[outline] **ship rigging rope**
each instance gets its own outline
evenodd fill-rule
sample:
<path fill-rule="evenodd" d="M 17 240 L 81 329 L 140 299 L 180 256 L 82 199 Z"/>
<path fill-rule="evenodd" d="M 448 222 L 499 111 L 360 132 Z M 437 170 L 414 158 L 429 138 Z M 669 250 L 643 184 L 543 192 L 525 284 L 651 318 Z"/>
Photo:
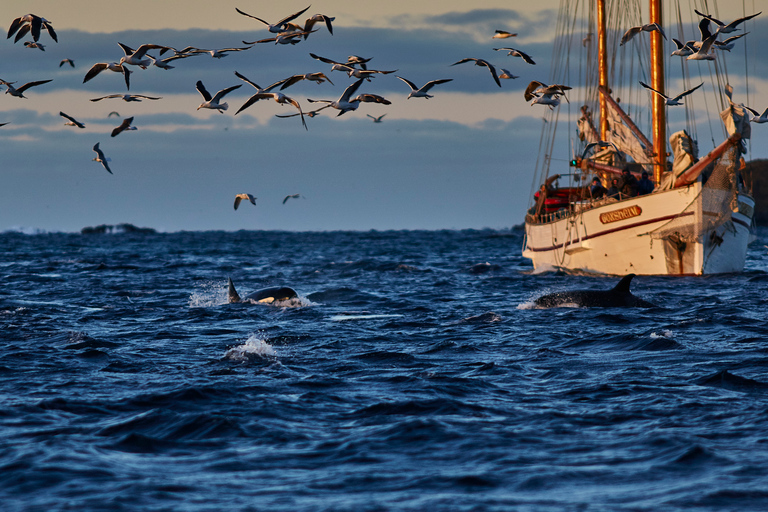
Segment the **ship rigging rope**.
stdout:
<path fill-rule="evenodd" d="M 530 197 L 533 202 L 533 194 L 549 175 L 552 162 L 570 160 L 573 154 L 553 156 L 555 149 L 578 153 L 585 145 L 574 139 L 569 127 L 578 118 L 581 106 L 587 104 L 597 127 L 599 110 L 596 9 L 594 0 L 561 0 L 558 10 L 550 73 L 548 84 L 572 85 L 565 110 L 562 104 L 554 109 L 545 109 L 534 178 Z M 614 98 L 646 134 L 650 135 L 651 114 L 649 92 L 639 86 L 638 81 L 649 83 L 650 62 L 648 34 L 641 33 L 619 48 L 619 40 L 628 27 L 638 26 L 648 22 L 646 0 L 623 1 L 607 1 L 605 16 L 609 57 L 608 83 Z M 701 82 L 709 84 L 701 91 L 705 96 L 689 95 L 683 101 L 685 107 L 667 107 L 667 114 L 671 115 L 670 132 L 678 131 L 674 126 L 681 123 L 695 141 L 701 136 L 697 127 L 695 105 L 703 101 L 712 144 L 716 147 L 717 131 L 726 136 L 725 129 L 710 109 L 720 107 L 717 114 L 729 105 L 723 91 L 729 82 L 727 60 L 733 60 L 735 53 L 717 50 L 717 60 L 697 63 L 670 54 L 671 40 L 664 43 L 666 76 L 664 89 L 670 96 Z M 666 12 L 671 14 L 662 21 L 670 37 L 676 31 L 678 40 L 685 41 L 700 38 L 697 24 L 700 18 L 693 9 L 720 17 L 716 3 L 707 0 L 665 0 Z M 738 82 L 734 91 L 734 103 L 749 102 L 749 83 L 747 38 L 743 38 L 736 44 L 743 44 L 746 73 L 746 92 Z M 572 141 L 569 145 L 558 139 L 557 132 L 561 110 L 569 128 L 566 136 Z M 751 11 L 746 6 L 747 0 L 741 0 L 743 16 L 756 12 L 753 0 Z M 749 32 L 748 24 L 754 26 L 755 20 L 750 20 L 741 25 L 743 32 Z M 571 73 L 571 59 L 578 62 Z M 682 123 L 677 122 L 680 112 L 684 112 Z M 733 11 L 729 9 L 728 18 L 735 18 Z M 687 8 L 681 8 L 681 3 L 687 4 Z M 668 87 L 667 81 L 671 81 L 673 87 Z M 556 173 L 565 174 L 560 168 Z"/>

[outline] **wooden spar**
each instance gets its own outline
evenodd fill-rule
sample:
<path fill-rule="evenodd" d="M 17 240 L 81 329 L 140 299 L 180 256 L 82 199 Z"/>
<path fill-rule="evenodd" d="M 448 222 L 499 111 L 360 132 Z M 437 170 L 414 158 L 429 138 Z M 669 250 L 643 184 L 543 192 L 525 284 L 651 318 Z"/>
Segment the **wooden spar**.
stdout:
<path fill-rule="evenodd" d="M 727 150 L 734 145 L 738 143 L 741 138 L 740 133 L 735 133 L 715 148 L 703 158 L 698 161 L 677 178 L 674 184 L 674 188 L 690 185 L 695 181 L 703 170 L 711 163 L 718 158 Z"/>
<path fill-rule="evenodd" d="M 654 161 L 654 182 L 660 183 L 663 174 L 667 169 L 667 144 L 665 106 L 664 98 L 658 94 L 652 94 L 652 110 Z M 651 67 L 651 85 L 656 91 L 665 94 L 664 77 L 664 61 L 662 36 L 659 31 L 651 31 L 650 35 Z M 650 16 L 649 23 L 656 23 L 663 27 L 661 0 L 650 0 Z"/>
<path fill-rule="evenodd" d="M 573 161 L 572 166 L 583 170 L 590 169 L 603 173 L 614 174 L 618 176 L 622 174 L 623 169 L 621 168 L 600 163 L 587 159 L 582 159 L 577 157 Z M 640 176 L 640 173 L 634 172 L 630 172 L 636 176 Z"/>
<path fill-rule="evenodd" d="M 613 108 L 622 120 L 630 129 L 641 142 L 645 146 L 644 150 L 649 159 L 653 158 L 654 154 L 653 150 L 654 146 L 623 110 L 610 95 L 609 91 L 600 85 L 599 90 L 604 101 Z"/>
<path fill-rule="evenodd" d="M 605 0 L 597 0 L 597 22 L 598 44 L 598 58 L 599 86 L 608 90 L 608 74 L 607 51 L 607 37 L 605 7 Z M 606 102 L 602 94 L 599 101 L 600 117 L 600 125 L 599 130 L 600 140 L 607 140 L 608 128 L 607 109 Z"/>

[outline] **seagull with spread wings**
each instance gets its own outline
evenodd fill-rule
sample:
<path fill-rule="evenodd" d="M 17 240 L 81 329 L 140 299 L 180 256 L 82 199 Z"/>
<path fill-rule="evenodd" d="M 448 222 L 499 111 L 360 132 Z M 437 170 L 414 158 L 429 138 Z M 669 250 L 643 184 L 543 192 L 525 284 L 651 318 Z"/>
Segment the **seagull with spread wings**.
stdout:
<path fill-rule="evenodd" d="M 234 205 L 234 209 L 237 210 L 242 200 L 250 201 L 254 205 L 256 205 L 256 198 L 251 194 L 246 193 L 242 193 L 235 196 Z"/>
<path fill-rule="evenodd" d="M 674 97 L 670 97 L 660 92 L 648 85 L 641 81 L 639 83 L 644 87 L 649 90 L 658 95 L 664 99 L 667 106 L 675 106 L 682 105 L 684 104 L 678 100 L 690 94 L 702 86 L 703 82 L 697 86 L 681 93 Z"/>
<path fill-rule="evenodd" d="M 650 23 L 640 26 L 632 27 L 625 32 L 620 42 L 619 46 L 622 46 L 630 40 L 636 35 L 642 32 L 647 32 L 658 31 L 666 40 L 666 36 L 661 26 L 657 23 Z"/>
<path fill-rule="evenodd" d="M 96 157 L 91 160 L 101 163 L 106 170 L 111 174 L 113 174 L 107 163 L 111 160 L 105 156 L 103 152 L 99 147 L 100 143 L 96 143 L 93 147 L 93 151 L 97 153 Z"/>
<path fill-rule="evenodd" d="M 476 66 L 487 67 L 489 70 L 494 80 L 499 87 L 501 87 L 501 83 L 498 77 L 498 75 L 495 67 L 487 61 L 483 59 L 475 58 L 465 58 L 455 63 L 451 66 L 467 62 L 471 62 L 474 61 Z"/>
<path fill-rule="evenodd" d="M 240 14 L 246 16 L 261 22 L 266 25 L 267 25 L 269 32 L 277 34 L 286 31 L 287 29 L 296 30 L 301 30 L 301 27 L 291 22 L 308 10 L 310 6 L 307 7 L 307 8 L 285 17 L 274 24 L 271 24 L 264 20 L 255 16 L 246 13 L 238 8 L 235 10 Z"/>
<path fill-rule="evenodd" d="M 130 90 L 130 75 L 131 71 L 120 63 L 114 62 L 109 63 L 96 63 L 89 69 L 84 78 L 83 83 L 87 82 L 96 76 L 102 71 L 107 70 L 118 72 L 123 74 L 127 90 Z"/>
<path fill-rule="evenodd" d="M 10 95 L 21 98 L 27 98 L 22 94 L 29 88 L 44 84 L 52 81 L 52 79 L 37 81 L 29 82 L 15 89 L 12 84 L 17 82 L 8 82 L 0 79 L 0 84 L 7 86 L 5 93 Z"/>
<path fill-rule="evenodd" d="M 445 79 L 433 80 L 426 83 L 426 84 L 419 88 L 411 81 L 399 76 L 395 76 L 399 79 L 408 85 L 412 89 L 407 98 L 408 100 L 412 97 L 421 97 L 429 99 L 434 96 L 427 93 L 433 86 L 449 82 L 454 79 Z"/>
<path fill-rule="evenodd" d="M 535 65 L 535 63 L 531 57 L 527 54 L 519 50 L 512 48 L 493 48 L 493 50 L 498 51 L 509 51 L 508 56 L 522 57 L 523 61 L 529 64 Z"/>
<path fill-rule="evenodd" d="M 221 101 L 223 97 L 232 91 L 241 87 L 243 85 L 240 84 L 220 90 L 213 96 L 206 90 L 201 80 L 196 81 L 196 87 L 198 91 L 203 97 L 205 101 L 198 106 L 197 110 L 204 108 L 217 110 L 221 113 L 228 109 L 228 103 L 222 103 Z"/>
<path fill-rule="evenodd" d="M 64 124 L 67 126 L 75 126 L 79 128 L 85 128 L 85 125 L 74 118 L 60 111 L 59 114 L 60 116 L 65 118 L 69 121 Z"/>
<path fill-rule="evenodd" d="M 144 99 L 153 100 L 158 100 L 163 98 L 161 97 L 154 97 L 142 95 L 134 94 L 120 94 L 118 93 L 92 99 L 89 101 L 96 102 L 106 99 L 115 98 L 119 98 L 126 102 L 140 102 Z"/>
<path fill-rule="evenodd" d="M 121 124 L 113 129 L 110 136 L 114 137 L 126 130 L 132 131 L 133 130 L 137 130 L 137 127 L 131 125 L 134 117 L 124 118 Z"/>

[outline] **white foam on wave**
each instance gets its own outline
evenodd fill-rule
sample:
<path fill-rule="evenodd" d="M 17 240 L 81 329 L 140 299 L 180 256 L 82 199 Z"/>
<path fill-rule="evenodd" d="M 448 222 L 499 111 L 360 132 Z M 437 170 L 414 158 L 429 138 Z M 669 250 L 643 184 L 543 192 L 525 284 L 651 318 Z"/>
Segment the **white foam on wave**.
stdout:
<path fill-rule="evenodd" d="M 651 339 L 672 339 L 673 335 L 672 331 L 667 330 L 663 330 L 660 334 L 653 331 L 650 335 Z"/>
<path fill-rule="evenodd" d="M 271 345 L 270 345 L 263 339 L 253 333 L 244 344 L 231 348 L 225 353 L 224 358 L 235 361 L 246 361 L 255 357 L 267 358 L 268 357 L 276 357 L 277 354 Z"/>
<path fill-rule="evenodd" d="M 338 314 L 340 315 L 335 315 L 330 318 L 331 321 L 339 322 L 343 321 L 372 319 L 389 318 L 402 317 L 402 314 Z"/>
<path fill-rule="evenodd" d="M 202 307 L 209 307 L 221 305 L 228 303 L 228 290 L 226 284 L 219 281 L 208 281 L 197 284 L 197 289 L 189 296 L 189 308 Z"/>

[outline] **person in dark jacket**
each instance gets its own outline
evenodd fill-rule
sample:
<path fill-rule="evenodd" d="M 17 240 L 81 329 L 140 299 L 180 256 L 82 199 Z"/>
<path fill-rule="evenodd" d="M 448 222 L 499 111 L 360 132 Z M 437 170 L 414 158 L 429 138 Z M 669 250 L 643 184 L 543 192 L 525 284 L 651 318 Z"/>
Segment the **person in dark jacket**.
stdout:
<path fill-rule="evenodd" d="M 611 187 L 608 189 L 606 193 L 607 197 L 619 199 L 619 189 L 618 178 L 613 178 L 612 181 Z"/>
<path fill-rule="evenodd" d="M 633 197 L 638 195 L 638 181 L 631 173 L 629 169 L 625 167 L 622 172 L 622 177 L 619 185 L 619 189 L 622 198 L 625 197 Z"/>
<path fill-rule="evenodd" d="M 600 179 L 596 177 L 592 179 L 592 184 L 590 188 L 590 192 L 592 199 L 599 199 L 605 196 L 607 191 L 602 185 Z"/>
<path fill-rule="evenodd" d="M 638 195 L 645 195 L 651 193 L 654 189 L 654 183 L 648 178 L 648 174 L 646 171 L 642 171 L 642 176 L 637 185 Z"/>

